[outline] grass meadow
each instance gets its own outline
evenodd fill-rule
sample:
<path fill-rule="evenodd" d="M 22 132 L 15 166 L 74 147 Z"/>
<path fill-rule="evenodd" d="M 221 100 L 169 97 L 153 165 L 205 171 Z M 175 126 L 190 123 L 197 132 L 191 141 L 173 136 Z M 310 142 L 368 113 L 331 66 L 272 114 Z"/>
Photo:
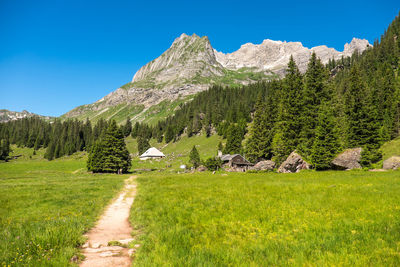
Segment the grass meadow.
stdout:
<path fill-rule="evenodd" d="M 143 175 L 138 178 L 138 193 L 133 206 L 130 219 L 137 233 L 138 242 L 142 244 L 135 256 L 134 266 L 272 266 L 400 266 L 400 171 L 395 171 L 382 173 L 361 171 L 333 172 L 315 172 L 309 171 L 296 174 L 260 173 L 256 174 L 232 173 L 227 174 L 217 173 Z"/>
<path fill-rule="evenodd" d="M 63 158 L 49 162 L 40 158 L 42 151 L 38 151 L 37 155 L 29 156 L 32 151 L 27 151 L 14 147 L 14 154 L 21 153 L 25 156 L 7 163 L 0 163 L 0 266 L 66 266 L 71 265 L 70 259 L 75 255 L 79 255 L 79 245 L 84 243 L 83 233 L 92 227 L 104 208 L 121 188 L 128 175 L 95 175 L 87 173 L 85 167 L 86 163 L 79 154 L 69 158 Z"/>

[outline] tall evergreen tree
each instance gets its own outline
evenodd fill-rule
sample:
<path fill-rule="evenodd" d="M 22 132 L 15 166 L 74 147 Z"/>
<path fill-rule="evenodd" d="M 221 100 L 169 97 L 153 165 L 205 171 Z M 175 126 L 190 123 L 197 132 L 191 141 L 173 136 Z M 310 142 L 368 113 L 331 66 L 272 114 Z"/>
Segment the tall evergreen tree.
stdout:
<path fill-rule="evenodd" d="M 301 116 L 302 110 L 302 93 L 303 89 L 302 76 L 292 56 L 291 56 L 288 65 L 286 76 L 283 81 L 283 89 L 280 94 L 281 98 L 278 110 L 278 117 L 277 122 L 275 125 L 275 134 L 273 140 L 273 144 L 272 148 L 275 158 L 278 162 L 281 161 L 291 153 L 296 148 L 299 143 L 302 126 L 302 120 Z"/>
<path fill-rule="evenodd" d="M 305 76 L 302 104 L 302 110 L 301 117 L 302 121 L 301 132 L 301 138 L 298 147 L 301 154 L 306 158 L 310 157 L 316 133 L 316 128 L 320 106 L 323 103 L 331 99 L 328 93 L 327 86 L 328 75 L 325 68 L 314 52 L 311 56 Z"/>
<path fill-rule="evenodd" d="M 131 159 L 124 140 L 124 136 L 122 132 L 113 119 L 110 123 L 107 129 L 103 138 L 95 147 L 91 152 L 88 159 L 88 170 L 95 172 L 105 172 L 118 173 L 127 172 L 131 166 Z M 97 155 L 94 153 L 101 153 L 101 155 Z M 99 165 L 99 168 L 95 167 Z"/>
<path fill-rule="evenodd" d="M 336 125 L 331 106 L 325 104 L 320 108 L 315 131 L 315 139 L 312 148 L 310 157 L 312 163 L 317 170 L 323 170 L 331 168 L 331 163 L 333 159 L 336 155 L 339 150 L 339 143 L 338 134 L 336 130 Z"/>
<path fill-rule="evenodd" d="M 241 153 L 242 148 L 243 130 L 239 125 L 231 124 L 228 129 L 227 134 L 227 140 L 224 151 L 225 154 L 236 154 Z"/>
<path fill-rule="evenodd" d="M 190 151 L 189 158 L 189 162 L 194 166 L 192 167 L 197 168 L 200 164 L 201 163 L 200 156 L 196 148 L 196 146 L 193 146 L 192 150 Z"/>
<path fill-rule="evenodd" d="M 138 151 L 139 155 L 140 155 L 147 151 L 150 147 L 150 146 L 149 142 L 147 138 L 142 136 L 138 136 L 137 141 Z"/>
<path fill-rule="evenodd" d="M 132 129 L 132 126 L 131 121 L 129 117 L 127 117 L 125 125 L 123 127 L 123 131 L 124 137 L 128 137 L 131 133 Z"/>

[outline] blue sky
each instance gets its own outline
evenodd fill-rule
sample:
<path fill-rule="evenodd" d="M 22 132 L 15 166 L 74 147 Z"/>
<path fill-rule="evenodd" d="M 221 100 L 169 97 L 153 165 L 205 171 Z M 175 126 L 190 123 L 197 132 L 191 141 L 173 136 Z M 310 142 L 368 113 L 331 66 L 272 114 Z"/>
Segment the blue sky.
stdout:
<path fill-rule="evenodd" d="M 399 1 L 270 1 L 208 1 L 98 1 L 70 0 L 34 1 L 0 0 L 0 109 L 4 108 L 16 111 L 26 110 L 43 115 L 59 116 L 79 105 L 91 103 L 130 81 L 135 72 L 143 65 L 157 57 L 170 46 L 174 39 L 184 32 L 190 34 L 207 35 L 213 47 L 220 51 L 227 52 L 235 51 L 246 42 L 259 43 L 264 39 L 299 41 L 308 47 L 324 44 L 343 51 L 343 45 L 354 37 L 365 38 L 372 42 L 380 36 L 399 12 L 400 6 Z"/>

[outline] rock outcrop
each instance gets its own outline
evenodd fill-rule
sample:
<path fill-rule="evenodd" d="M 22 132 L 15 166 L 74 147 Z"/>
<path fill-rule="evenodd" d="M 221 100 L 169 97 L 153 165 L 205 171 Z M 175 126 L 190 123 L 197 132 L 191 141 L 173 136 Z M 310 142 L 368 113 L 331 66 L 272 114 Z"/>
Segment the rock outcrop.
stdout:
<path fill-rule="evenodd" d="M 52 119 L 52 117 L 48 116 L 43 116 L 29 112 L 25 110 L 24 110 L 21 112 L 14 111 L 10 111 L 5 109 L 0 109 L 0 123 L 5 122 L 17 120 L 25 118 L 28 118 L 37 116 L 43 119 L 48 120 Z"/>
<path fill-rule="evenodd" d="M 333 167 L 337 169 L 345 170 L 358 169 L 362 168 L 361 164 L 360 164 L 362 148 L 354 148 L 352 149 L 348 149 L 343 152 L 336 157 L 332 162 Z"/>
<path fill-rule="evenodd" d="M 356 50 L 361 52 L 369 46 L 368 41 L 354 38 L 350 44 L 346 44 L 343 52 L 339 52 L 326 46 L 320 46 L 309 49 L 305 47 L 299 42 L 286 42 L 267 40 L 258 45 L 249 43 L 244 45 L 238 50 L 232 53 L 225 54 L 212 48 L 208 36 L 200 37 L 195 34 L 191 36 L 184 34 L 175 39 L 170 48 L 158 57 L 145 65 L 136 72 L 131 82 L 121 87 L 94 103 L 78 107 L 65 114 L 65 117 L 89 117 L 85 114 L 98 118 L 110 108 L 118 105 L 143 106 L 143 112 L 152 106 L 156 105 L 165 100 L 171 101 L 206 90 L 211 84 L 247 84 L 256 82 L 262 79 L 268 80 L 274 78 L 278 75 L 283 76 L 288 62 L 292 54 L 302 72 L 306 70 L 309 59 L 314 50 L 324 63 L 333 58 L 337 59 L 351 55 Z"/>
<path fill-rule="evenodd" d="M 400 168 L 400 156 L 393 156 L 383 161 L 383 169 L 388 170 L 392 169 L 393 170 Z"/>
<path fill-rule="evenodd" d="M 295 173 L 305 169 L 310 169 L 311 165 L 306 162 L 296 151 L 293 151 L 288 157 L 281 165 L 278 170 L 279 173 Z"/>
<path fill-rule="evenodd" d="M 350 44 L 346 43 L 342 52 L 336 50 L 323 45 L 311 48 L 311 49 L 304 47 L 301 42 L 289 42 L 275 41 L 267 39 L 260 44 L 256 44 L 248 43 L 241 46 L 236 52 L 224 54 L 224 53 L 215 51 L 217 61 L 223 66 L 229 69 L 239 69 L 244 67 L 251 68 L 255 68 L 265 70 L 270 70 L 283 76 L 290 57 L 292 54 L 301 72 L 305 72 L 307 68 L 307 65 L 312 53 L 315 52 L 324 64 L 333 58 L 337 60 L 343 57 L 351 56 L 355 51 L 362 52 L 366 49 L 371 46 L 367 40 L 354 38 L 353 39 Z"/>
<path fill-rule="evenodd" d="M 261 161 L 254 165 L 251 169 L 252 170 L 260 171 L 267 170 L 274 170 L 275 166 L 275 162 L 271 160 L 264 160 L 266 161 Z"/>

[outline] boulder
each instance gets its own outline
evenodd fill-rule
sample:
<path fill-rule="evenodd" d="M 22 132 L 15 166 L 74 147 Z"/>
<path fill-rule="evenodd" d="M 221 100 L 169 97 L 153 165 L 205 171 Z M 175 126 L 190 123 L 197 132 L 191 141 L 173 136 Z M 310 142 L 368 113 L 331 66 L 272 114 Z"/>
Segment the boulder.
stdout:
<path fill-rule="evenodd" d="M 361 157 L 362 148 L 354 148 L 352 149 L 347 149 L 336 157 L 332 162 L 332 165 L 337 169 L 347 170 L 356 169 L 360 169 L 362 168 L 360 163 Z"/>
<path fill-rule="evenodd" d="M 199 166 L 196 170 L 196 171 L 201 172 L 203 172 L 207 170 L 208 169 L 204 166 L 203 165 Z"/>
<path fill-rule="evenodd" d="M 293 151 L 288 157 L 281 165 L 278 170 L 279 173 L 294 173 L 304 169 L 310 169 L 311 165 L 306 162 L 296 151 Z"/>
<path fill-rule="evenodd" d="M 271 160 L 264 160 L 266 161 L 261 161 L 259 162 L 250 169 L 260 171 L 265 170 L 273 170 L 275 167 L 275 162 Z"/>
<path fill-rule="evenodd" d="M 399 168 L 400 166 L 400 156 L 393 156 L 383 161 L 383 169 L 387 170 L 392 169 L 394 170 Z"/>

